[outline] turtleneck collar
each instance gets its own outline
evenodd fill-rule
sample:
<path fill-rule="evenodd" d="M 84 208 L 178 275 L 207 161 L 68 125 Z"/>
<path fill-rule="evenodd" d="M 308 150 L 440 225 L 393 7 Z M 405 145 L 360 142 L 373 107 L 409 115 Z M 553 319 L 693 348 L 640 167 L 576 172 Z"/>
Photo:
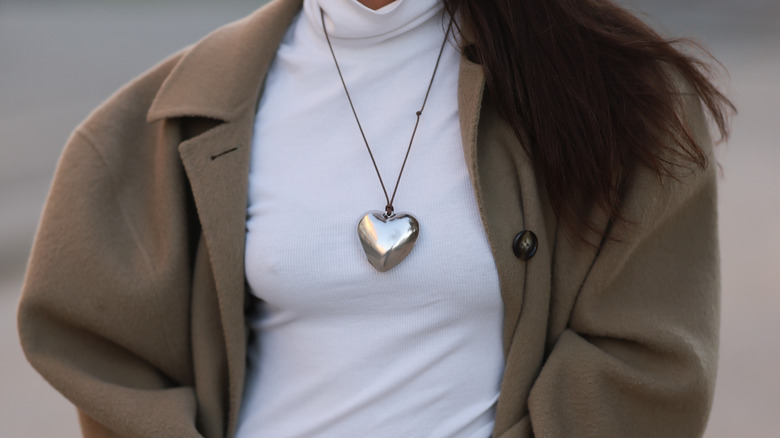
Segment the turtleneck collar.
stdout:
<path fill-rule="evenodd" d="M 374 43 L 405 33 L 419 26 L 441 11 L 443 6 L 440 0 L 396 0 L 388 5 L 377 10 L 372 10 L 356 0 L 304 0 L 304 12 L 311 25 L 318 29 L 322 28 L 320 8 L 324 11 L 327 30 L 332 39 L 358 40 L 362 39 L 369 40 Z"/>

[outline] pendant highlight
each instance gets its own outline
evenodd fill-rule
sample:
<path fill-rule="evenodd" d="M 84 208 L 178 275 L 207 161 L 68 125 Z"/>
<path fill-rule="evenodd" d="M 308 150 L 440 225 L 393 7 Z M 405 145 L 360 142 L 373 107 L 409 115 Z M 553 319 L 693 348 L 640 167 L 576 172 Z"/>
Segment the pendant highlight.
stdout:
<path fill-rule="evenodd" d="M 412 250 L 419 236 L 419 223 L 411 214 L 399 213 L 388 216 L 385 212 L 377 211 L 370 211 L 363 216 L 357 226 L 358 235 L 369 263 L 380 272 L 386 272 L 399 264 Z"/>

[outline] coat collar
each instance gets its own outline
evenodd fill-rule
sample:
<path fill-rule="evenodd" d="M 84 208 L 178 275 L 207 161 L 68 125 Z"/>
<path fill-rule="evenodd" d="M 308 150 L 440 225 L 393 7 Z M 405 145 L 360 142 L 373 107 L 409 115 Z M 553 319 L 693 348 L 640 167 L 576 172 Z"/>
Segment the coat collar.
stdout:
<path fill-rule="evenodd" d="M 147 114 L 147 120 L 151 122 L 167 118 L 182 117 L 202 117 L 227 122 L 237 121 L 247 110 L 254 110 L 264 76 L 289 25 L 302 6 L 302 0 L 277 0 L 269 3 L 248 16 L 215 31 L 187 51 L 162 85 Z"/>

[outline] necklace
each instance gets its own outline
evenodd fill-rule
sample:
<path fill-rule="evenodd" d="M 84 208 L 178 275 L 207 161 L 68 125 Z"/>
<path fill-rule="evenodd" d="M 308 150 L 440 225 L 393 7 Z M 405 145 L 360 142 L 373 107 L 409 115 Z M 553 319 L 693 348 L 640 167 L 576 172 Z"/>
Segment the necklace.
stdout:
<path fill-rule="evenodd" d="M 420 228 L 418 220 L 412 215 L 408 213 L 395 213 L 393 203 L 415 136 L 418 127 L 434 81 L 454 18 L 450 20 L 422 105 L 416 113 L 416 120 L 402 166 L 400 171 L 391 198 L 387 191 L 376 162 L 359 119 L 343 76 L 327 31 L 324 18 L 324 11 L 320 9 L 323 30 L 338 73 L 345 91 L 346 96 L 356 120 L 358 127 L 375 169 L 387 202 L 384 211 L 373 210 L 364 214 L 358 223 L 357 230 L 359 238 L 368 261 L 376 269 L 381 272 L 387 272 L 405 259 L 412 250 L 419 236 Z"/>

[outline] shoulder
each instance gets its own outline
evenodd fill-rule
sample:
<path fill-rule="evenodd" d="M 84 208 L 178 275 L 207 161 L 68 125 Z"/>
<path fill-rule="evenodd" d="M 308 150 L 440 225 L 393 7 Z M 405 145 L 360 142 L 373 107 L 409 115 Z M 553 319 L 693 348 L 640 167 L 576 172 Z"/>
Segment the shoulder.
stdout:
<path fill-rule="evenodd" d="M 179 63 L 193 47 L 190 46 L 173 54 L 124 85 L 103 102 L 76 128 L 77 132 L 91 139 L 96 138 L 100 139 L 120 136 L 126 132 L 136 132 L 147 125 L 147 114 L 162 86 Z"/>
<path fill-rule="evenodd" d="M 229 121 L 251 104 L 259 89 L 264 75 L 286 30 L 300 8 L 300 2 L 293 0 L 277 0 L 269 3 L 247 16 L 217 29 L 196 43 L 179 51 L 125 85 L 94 111 L 78 129 L 99 140 L 132 136 L 140 130 L 148 130 L 164 120 L 191 117 Z"/>

